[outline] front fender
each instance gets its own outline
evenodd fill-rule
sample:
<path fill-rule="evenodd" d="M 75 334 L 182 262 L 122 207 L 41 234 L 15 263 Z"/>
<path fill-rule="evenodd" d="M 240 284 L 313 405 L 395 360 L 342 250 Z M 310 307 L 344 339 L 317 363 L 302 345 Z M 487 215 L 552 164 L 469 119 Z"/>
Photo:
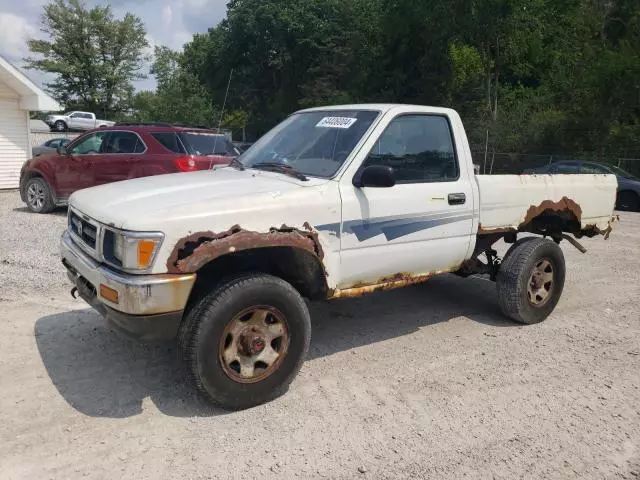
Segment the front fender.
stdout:
<path fill-rule="evenodd" d="M 24 188 L 27 180 L 35 175 L 43 178 L 51 188 L 52 195 L 55 203 L 58 194 L 57 183 L 55 179 L 55 173 L 53 167 L 47 163 L 39 164 L 39 161 L 37 165 L 31 165 L 23 169 L 21 173 L 19 186 L 21 198 L 24 202 L 25 196 Z"/>

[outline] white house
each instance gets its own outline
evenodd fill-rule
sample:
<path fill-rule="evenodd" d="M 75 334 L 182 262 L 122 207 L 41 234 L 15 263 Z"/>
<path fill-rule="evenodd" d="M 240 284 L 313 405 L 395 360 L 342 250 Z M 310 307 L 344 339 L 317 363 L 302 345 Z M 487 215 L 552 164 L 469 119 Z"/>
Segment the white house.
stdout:
<path fill-rule="evenodd" d="M 0 55 L 0 189 L 18 188 L 20 170 L 24 162 L 31 157 L 31 152 L 29 118 L 29 111 L 61 111 L 61 106 L 4 58 Z"/>

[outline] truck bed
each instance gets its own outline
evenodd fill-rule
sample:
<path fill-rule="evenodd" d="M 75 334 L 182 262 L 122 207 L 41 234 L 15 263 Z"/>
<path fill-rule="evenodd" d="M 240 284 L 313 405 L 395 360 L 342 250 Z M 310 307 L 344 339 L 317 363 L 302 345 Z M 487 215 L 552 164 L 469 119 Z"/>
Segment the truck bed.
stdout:
<path fill-rule="evenodd" d="M 608 235 L 616 199 L 617 181 L 615 175 L 592 174 L 570 175 L 478 175 L 480 205 L 479 206 L 479 233 L 488 233 L 503 230 L 522 230 L 532 219 L 546 210 L 556 211 L 564 211 L 575 216 L 580 224 L 580 233 L 589 236 L 597 234 Z"/>

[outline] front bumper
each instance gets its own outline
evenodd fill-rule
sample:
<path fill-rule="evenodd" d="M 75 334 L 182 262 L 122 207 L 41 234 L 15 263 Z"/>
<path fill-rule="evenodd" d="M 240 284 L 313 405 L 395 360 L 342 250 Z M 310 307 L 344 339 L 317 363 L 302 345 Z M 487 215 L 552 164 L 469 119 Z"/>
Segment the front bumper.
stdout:
<path fill-rule="evenodd" d="M 60 244 L 62 261 L 67 269 L 68 276 L 77 289 L 80 296 L 120 331 L 141 340 L 151 341 L 160 340 L 169 340 L 175 337 L 196 278 L 196 274 L 184 275 L 163 274 L 159 275 L 132 275 L 119 273 L 96 262 L 75 245 L 68 232 L 64 232 Z M 101 285 L 117 293 L 117 304 L 101 295 Z"/>

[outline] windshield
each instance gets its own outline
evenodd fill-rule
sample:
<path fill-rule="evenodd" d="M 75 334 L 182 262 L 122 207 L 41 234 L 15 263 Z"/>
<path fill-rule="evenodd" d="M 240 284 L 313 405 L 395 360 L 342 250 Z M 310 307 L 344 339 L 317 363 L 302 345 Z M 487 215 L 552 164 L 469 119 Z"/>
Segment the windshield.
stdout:
<path fill-rule="evenodd" d="M 638 178 L 622 169 L 618 167 L 613 165 L 609 165 L 609 168 L 617 175 L 624 178 L 634 180 L 638 180 Z"/>
<path fill-rule="evenodd" d="M 354 110 L 326 111 L 319 111 L 294 114 L 277 126 L 246 151 L 240 158 L 245 167 L 250 168 L 264 164 L 281 164 L 286 165 L 305 175 L 326 178 L 330 178 L 335 174 L 370 127 L 380 113 L 376 111 Z"/>

